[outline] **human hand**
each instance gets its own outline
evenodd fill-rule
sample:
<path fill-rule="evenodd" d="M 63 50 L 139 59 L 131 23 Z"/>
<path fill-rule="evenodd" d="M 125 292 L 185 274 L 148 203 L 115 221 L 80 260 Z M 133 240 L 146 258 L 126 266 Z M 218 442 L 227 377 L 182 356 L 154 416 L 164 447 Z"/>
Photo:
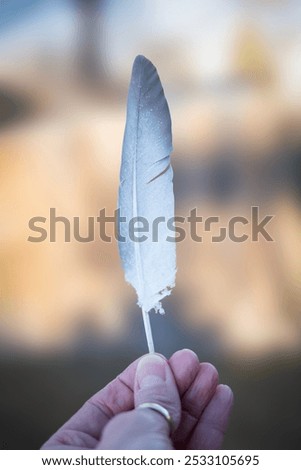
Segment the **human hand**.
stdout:
<path fill-rule="evenodd" d="M 209 363 L 200 363 L 195 353 L 189 350 L 181 350 L 173 354 L 169 361 L 159 354 L 146 355 L 134 362 L 115 379 L 86 402 L 80 410 L 68 421 L 43 445 L 42 449 L 161 449 L 219 449 L 222 444 L 233 402 L 233 393 L 227 385 L 218 385 L 218 375 L 216 369 Z M 173 420 L 175 430 L 170 436 L 170 426 L 162 415 L 154 410 L 137 408 L 141 403 L 156 402 L 168 410 Z"/>

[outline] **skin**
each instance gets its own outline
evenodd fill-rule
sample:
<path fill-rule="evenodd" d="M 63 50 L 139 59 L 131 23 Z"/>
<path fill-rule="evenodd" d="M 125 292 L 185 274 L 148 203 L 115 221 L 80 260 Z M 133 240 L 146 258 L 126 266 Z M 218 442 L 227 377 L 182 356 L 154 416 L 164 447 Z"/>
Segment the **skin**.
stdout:
<path fill-rule="evenodd" d="M 133 449 L 137 450 L 158 449 L 219 449 L 222 444 L 233 402 L 233 394 L 228 385 L 218 385 L 218 374 L 214 366 L 208 363 L 201 363 L 194 352 L 184 349 L 173 354 L 169 360 L 158 354 L 149 354 L 133 362 L 118 376 L 104 388 L 91 397 L 75 415 L 68 421 L 43 445 L 42 449 Z M 138 404 L 153 402 L 163 405 L 169 412 L 174 424 L 172 433 L 166 419 L 159 413 L 151 409 L 137 409 Z"/>

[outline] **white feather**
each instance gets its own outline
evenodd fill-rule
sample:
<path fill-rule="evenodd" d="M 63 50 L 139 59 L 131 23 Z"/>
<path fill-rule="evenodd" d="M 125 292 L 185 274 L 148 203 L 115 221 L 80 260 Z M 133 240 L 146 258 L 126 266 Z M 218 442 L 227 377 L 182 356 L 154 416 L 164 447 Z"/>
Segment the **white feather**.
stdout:
<path fill-rule="evenodd" d="M 167 221 L 174 217 L 173 173 L 170 163 L 170 154 L 172 150 L 171 121 L 168 106 L 158 74 L 152 63 L 143 56 L 138 56 L 134 61 L 127 105 L 127 117 L 123 145 L 120 177 L 119 198 L 120 223 L 119 228 L 120 239 L 125 241 L 119 241 L 119 250 L 122 261 L 126 279 L 136 290 L 138 298 L 138 304 L 142 309 L 147 338 L 150 351 L 154 349 L 148 315 L 149 311 L 153 309 L 157 312 L 164 313 L 161 303 L 162 299 L 170 293 L 175 284 L 176 262 L 175 243 L 166 239 L 172 235 L 167 226 Z M 130 220 L 136 217 L 144 217 L 147 221 L 150 229 L 146 232 L 135 233 L 136 237 L 147 236 L 146 240 L 138 242 L 130 238 Z M 153 221 L 159 217 L 164 217 L 165 221 L 157 224 Z M 142 222 L 135 222 L 136 227 L 143 226 Z M 124 216 L 127 222 L 122 222 Z"/>

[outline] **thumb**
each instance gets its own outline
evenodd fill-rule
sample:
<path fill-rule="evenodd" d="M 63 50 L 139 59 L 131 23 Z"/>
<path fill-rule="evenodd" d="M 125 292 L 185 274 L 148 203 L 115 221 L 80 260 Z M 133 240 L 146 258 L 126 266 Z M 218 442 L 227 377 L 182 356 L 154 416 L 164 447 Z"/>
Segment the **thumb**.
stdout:
<path fill-rule="evenodd" d="M 135 408 L 144 403 L 155 403 L 160 405 L 167 409 L 171 416 L 175 429 L 178 425 L 180 420 L 181 408 L 179 395 L 173 374 L 166 359 L 162 356 L 157 354 L 147 354 L 139 362 L 137 367 L 135 381 L 134 390 Z"/>
<path fill-rule="evenodd" d="M 141 359 L 137 367 L 134 386 L 134 390 L 135 410 L 119 414 L 108 423 L 104 430 L 102 438 L 98 448 L 107 449 L 172 449 L 172 443 L 170 439 L 170 425 L 161 413 L 149 408 L 138 408 L 140 404 L 147 403 L 155 403 L 164 407 L 169 413 L 171 417 L 175 428 L 179 425 L 181 413 L 180 399 L 174 377 L 166 359 L 158 354 L 148 354 Z"/>

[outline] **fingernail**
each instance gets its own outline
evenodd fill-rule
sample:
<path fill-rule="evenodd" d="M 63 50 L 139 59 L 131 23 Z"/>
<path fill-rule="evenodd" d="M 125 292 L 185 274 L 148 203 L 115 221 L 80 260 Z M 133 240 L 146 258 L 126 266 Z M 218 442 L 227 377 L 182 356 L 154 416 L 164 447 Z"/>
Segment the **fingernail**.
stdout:
<path fill-rule="evenodd" d="M 195 356 L 198 360 L 198 357 L 196 353 L 192 350 L 187 348 L 185 348 L 180 351 L 186 352 L 190 353 L 188 354 Z"/>
<path fill-rule="evenodd" d="M 145 387 L 160 385 L 164 383 L 166 379 L 166 368 L 167 364 L 165 359 L 158 355 L 154 354 L 148 354 L 141 359 L 138 364 L 136 374 L 136 378 L 139 388 L 147 388 Z"/>
<path fill-rule="evenodd" d="M 228 403 L 229 402 L 230 404 L 233 400 L 233 393 L 231 389 L 228 385 L 220 384 L 218 387 L 221 392 L 222 390 L 224 401 Z"/>

